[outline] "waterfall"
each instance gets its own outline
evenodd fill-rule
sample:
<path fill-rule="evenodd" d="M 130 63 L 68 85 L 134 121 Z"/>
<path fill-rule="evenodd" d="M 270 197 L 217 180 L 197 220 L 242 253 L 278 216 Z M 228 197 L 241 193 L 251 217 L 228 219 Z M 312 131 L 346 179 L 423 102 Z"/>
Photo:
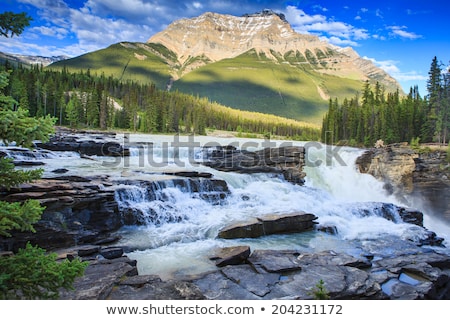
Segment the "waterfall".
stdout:
<path fill-rule="evenodd" d="M 0 154 L 4 154 L 8 158 L 12 159 L 15 161 L 32 161 L 48 159 L 55 159 L 63 157 L 68 155 L 72 155 L 72 152 L 67 152 L 62 154 L 43 149 L 30 149 L 19 147 L 12 147 L 0 146 Z"/>
<path fill-rule="evenodd" d="M 118 186 L 115 191 L 115 198 L 126 224 L 131 225 L 154 225 L 158 226 L 165 223 L 178 223 L 185 219 L 189 219 L 189 214 L 204 205 L 223 205 L 226 198 L 229 192 L 227 185 L 223 180 L 200 178 L 169 178 L 166 176 L 158 176 L 160 180 L 146 181 L 129 181 Z"/>
<path fill-rule="evenodd" d="M 42 153 L 46 177 L 54 177 L 53 169 L 63 168 L 68 169 L 68 173 L 86 176 L 107 175 L 114 181 L 115 198 L 126 226 L 117 232 L 121 239 L 118 244 L 130 248 L 129 256 L 137 260 L 140 274 L 157 274 L 164 278 L 172 278 L 178 275 L 189 275 L 214 269 L 216 265 L 208 259 L 217 248 L 238 245 L 248 245 L 253 249 L 290 249 L 312 252 L 327 250 L 350 252 L 360 252 L 364 242 L 379 241 L 393 237 L 414 242 L 427 237 L 426 230 L 416 225 L 403 222 L 397 207 L 408 206 L 385 191 L 382 182 L 367 174 L 360 174 L 355 165 L 355 160 L 364 151 L 356 148 L 326 146 L 316 142 L 289 142 L 252 139 L 149 135 L 131 135 L 124 143 L 129 143 L 130 155 L 126 157 L 94 157 L 85 160 L 77 154 L 54 152 Z M 266 145 L 273 147 L 288 144 L 306 148 L 305 185 L 301 186 L 286 182 L 281 175 L 265 173 L 246 174 L 220 171 L 201 164 L 218 145 L 231 146 L 251 151 L 261 149 Z M 217 238 L 219 230 L 228 225 L 268 214 L 278 214 L 302 212 L 315 214 L 320 225 L 334 227 L 337 233 L 333 235 L 314 231 L 297 234 L 267 236 L 255 239 L 226 240 Z M 450 232 L 448 227 L 437 222 L 424 210 L 424 227 L 437 232 L 438 236 L 445 238 L 444 245 L 449 246 Z M 182 176 L 179 172 L 200 174 Z"/>
<path fill-rule="evenodd" d="M 192 157 L 198 159 L 203 157 L 201 149 L 175 150 L 165 147 L 163 143 L 155 143 L 151 146 L 154 153 L 153 159 L 167 164 L 163 169 L 151 168 L 147 170 L 175 170 L 177 159 L 170 158 L 176 155 L 181 163 L 187 164 L 182 170 L 208 171 L 216 179 L 225 181 L 230 193 L 220 202 L 210 201 L 195 190 L 208 188 L 183 178 L 183 184 L 160 186 L 153 199 L 148 192 L 149 186 L 126 186 L 116 194 L 122 208 L 146 215 L 145 223 L 138 226 L 129 226 L 121 230 L 122 244 L 135 249 L 130 255 L 139 261 L 140 274 L 156 273 L 169 279 L 177 274 L 187 274 L 206 271 L 215 266 L 206 258 L 217 247 L 248 244 L 253 249 L 300 249 L 306 251 L 326 250 L 345 251 L 355 250 L 354 241 L 374 240 L 394 237 L 414 241 L 427 236 L 425 229 L 402 221 L 398 214 L 397 206 L 406 205 L 387 193 L 382 182 L 369 175 L 359 173 L 355 165 L 355 160 L 363 151 L 359 149 L 349 148 L 330 149 L 320 144 L 306 145 L 308 160 L 306 182 L 304 186 L 294 185 L 273 174 L 243 174 L 224 172 L 193 164 Z M 300 211 L 316 214 L 319 224 L 335 226 L 339 234 L 331 235 L 316 232 L 300 234 L 264 237 L 260 239 L 221 240 L 216 238 L 219 230 L 226 225 L 266 214 L 299 212 Z M 234 141 L 236 146 L 244 142 L 222 139 L 223 146 Z M 448 233 L 437 235 L 447 239 Z M 214 193 L 214 187 L 207 191 Z"/>

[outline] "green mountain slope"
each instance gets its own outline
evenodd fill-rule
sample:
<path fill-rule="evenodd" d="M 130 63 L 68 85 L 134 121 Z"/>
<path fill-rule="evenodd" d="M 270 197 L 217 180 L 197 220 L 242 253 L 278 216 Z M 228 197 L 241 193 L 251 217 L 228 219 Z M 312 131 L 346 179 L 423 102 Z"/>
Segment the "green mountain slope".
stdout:
<path fill-rule="evenodd" d="M 235 58 L 222 60 L 196 69 L 187 74 L 173 84 L 173 89 L 187 93 L 205 96 L 212 100 L 237 109 L 267 113 L 309 122 L 320 123 L 324 114 L 328 108 L 328 99 L 336 97 L 340 98 L 352 96 L 363 87 L 361 81 L 347 79 L 319 73 L 312 68 L 310 64 L 303 64 L 294 55 L 289 59 L 280 58 L 279 62 L 268 58 L 263 54 L 257 54 L 254 49 Z"/>
<path fill-rule="evenodd" d="M 153 83 L 159 88 L 164 89 L 170 78 L 170 74 L 172 69 L 171 64 L 176 64 L 176 56 L 161 45 L 140 43 L 123 42 L 112 45 L 104 49 L 92 52 L 70 59 L 51 64 L 48 68 L 55 69 L 67 68 L 69 71 L 74 72 L 81 70 L 99 74 L 103 73 L 107 76 L 111 75 L 124 81 L 129 80 L 145 83 Z"/>
<path fill-rule="evenodd" d="M 131 80 L 143 83 L 154 83 L 157 88 L 164 89 L 171 83 L 171 90 L 206 97 L 223 105 L 238 109 L 276 115 L 312 123 L 319 125 L 328 107 L 329 98 L 341 98 L 353 96 L 362 89 L 362 81 L 329 75 L 318 71 L 326 69 L 326 64 L 319 61 L 312 61 L 298 52 L 291 52 L 281 56 L 276 60 L 267 58 L 264 54 L 251 50 L 237 57 L 213 62 L 201 57 L 192 57 L 182 65 L 178 63 L 176 55 L 161 45 L 149 43 L 127 43 L 116 44 L 104 49 L 52 64 L 48 68 L 57 69 L 66 68 L 70 71 L 88 70 L 92 73 L 110 75 L 123 80 Z M 325 61 L 327 54 L 317 54 L 314 56 L 323 56 Z M 181 79 L 174 80 L 181 75 Z M 192 71 L 186 72 L 191 67 Z"/>

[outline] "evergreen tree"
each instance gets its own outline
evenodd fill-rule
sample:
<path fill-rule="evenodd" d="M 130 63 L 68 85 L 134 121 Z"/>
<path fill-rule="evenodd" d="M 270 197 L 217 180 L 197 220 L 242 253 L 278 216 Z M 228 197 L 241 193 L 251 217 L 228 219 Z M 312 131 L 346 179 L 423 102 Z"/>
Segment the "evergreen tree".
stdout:
<path fill-rule="evenodd" d="M 440 126 L 440 122 L 438 120 L 438 116 L 440 112 L 442 87 L 441 88 L 442 80 L 441 72 L 442 72 L 439 61 L 435 56 L 432 61 L 429 73 L 429 78 L 427 82 L 428 98 L 425 123 L 423 125 L 421 135 L 421 141 L 426 142 L 432 142 L 435 136 L 438 135 L 438 131 Z"/>
<path fill-rule="evenodd" d="M 86 265 L 76 260 L 72 262 L 67 261 L 62 263 L 56 262 L 56 255 L 48 255 L 40 248 L 27 245 L 26 248 L 21 249 L 18 254 L 8 257 L 0 257 L 0 268 L 2 272 L 0 276 L 0 299 L 13 299 L 58 298 L 58 288 L 71 288 L 74 279 L 82 274 Z M 0 108 L 0 139 L 7 143 L 15 142 L 19 145 L 30 147 L 35 139 L 45 141 L 53 130 L 54 119 L 49 117 L 35 119 L 28 117 L 28 111 L 20 108 L 16 111 L 4 105 Z M 0 200 L 0 236 L 11 237 L 11 231 L 16 230 L 34 232 L 33 224 L 39 220 L 44 209 L 37 200 L 28 200 L 22 203 L 11 203 Z M 37 179 L 42 174 L 42 170 L 16 171 L 10 159 L 0 158 L 0 187 L 8 189 L 19 184 Z M 5 87 L 0 86 L 0 91 Z"/>
<path fill-rule="evenodd" d="M 62 263 L 57 262 L 56 255 L 49 255 L 42 249 L 27 244 L 26 248 L 20 249 L 18 253 L 12 256 L 0 256 L 0 299 L 16 299 L 57 298 L 59 288 L 71 288 L 75 278 L 83 273 L 86 265 L 77 260 L 71 262 L 67 260 Z M 14 142 L 19 145 L 28 147 L 32 146 L 33 140 L 39 140 L 46 141 L 53 130 L 54 119 L 50 117 L 32 118 L 28 116 L 28 110 L 21 108 L 14 110 L 17 103 L 12 97 L 5 94 L 4 90 L 9 84 L 8 74 L 0 70 L 0 139 L 7 143 Z M 44 209 L 37 200 L 28 200 L 21 203 L 0 201 L 0 236 L 9 237 L 14 230 L 25 231 L 34 231 L 33 224 L 39 220 Z M 42 170 L 16 171 L 10 159 L 0 158 L 0 187 L 8 189 L 19 184 L 37 179 L 42 174 Z M 11 31 L 11 36 L 20 34 L 26 25 L 24 15 L 19 15 L 17 20 L 14 14 L 7 13 L 0 15 L 0 30 L 2 35 L 7 36 Z"/>
<path fill-rule="evenodd" d="M 17 13 L 6 11 L 0 15 L 0 36 L 9 37 L 18 36 L 23 32 L 25 28 L 29 26 L 32 18 L 25 13 Z"/>

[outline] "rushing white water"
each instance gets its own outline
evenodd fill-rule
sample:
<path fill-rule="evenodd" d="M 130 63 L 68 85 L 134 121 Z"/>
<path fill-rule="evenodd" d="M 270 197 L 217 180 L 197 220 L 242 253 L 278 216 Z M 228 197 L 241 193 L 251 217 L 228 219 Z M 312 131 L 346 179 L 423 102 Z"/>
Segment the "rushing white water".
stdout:
<path fill-rule="evenodd" d="M 118 158 L 95 157 L 91 160 L 82 159 L 72 153 L 45 158 L 46 176 L 53 176 L 52 169 L 64 167 L 69 170 L 68 174 L 92 175 L 107 174 L 114 177 L 138 178 L 161 172 L 184 171 L 210 172 L 214 178 L 225 180 L 231 192 L 226 198 L 219 201 L 208 201 L 187 189 L 168 184 L 156 188 L 150 194 L 140 186 L 125 186 L 116 193 L 116 199 L 123 210 L 135 211 L 144 218 L 145 225 L 125 227 L 118 232 L 123 237 L 119 244 L 133 249 L 127 256 L 137 260 L 140 274 L 157 274 L 164 279 L 194 274 L 215 269 L 215 264 L 209 259 L 217 248 L 238 245 L 248 245 L 253 249 L 293 249 L 307 251 L 331 250 L 348 252 L 354 250 L 351 240 L 376 239 L 392 235 L 407 239 L 422 236 L 419 228 L 410 224 L 389 221 L 376 214 L 376 202 L 387 202 L 402 206 L 406 205 L 386 193 L 381 182 L 369 175 L 359 173 L 354 164 L 356 159 L 363 151 L 351 148 L 331 148 L 318 143 L 293 143 L 307 147 L 306 182 L 304 186 L 293 185 L 276 176 L 268 174 L 242 174 L 218 171 L 199 164 L 205 151 L 201 146 L 227 145 L 231 144 L 242 149 L 253 150 L 267 146 L 268 141 L 231 138 L 192 137 L 180 137 L 153 135 L 131 135 L 126 139 L 133 144 L 131 156 L 124 159 Z M 319 224 L 335 226 L 339 235 L 330 235 L 319 232 L 270 236 L 254 239 L 225 240 L 217 238 L 218 231 L 226 225 L 265 214 L 298 212 L 301 211 L 316 214 Z M 447 226 L 435 222 L 425 213 L 425 227 L 437 232 L 439 236 L 449 240 L 450 232 Z M 270 141 L 279 145 L 288 142 Z M 196 186 L 205 189 L 208 193 L 207 186 Z"/>

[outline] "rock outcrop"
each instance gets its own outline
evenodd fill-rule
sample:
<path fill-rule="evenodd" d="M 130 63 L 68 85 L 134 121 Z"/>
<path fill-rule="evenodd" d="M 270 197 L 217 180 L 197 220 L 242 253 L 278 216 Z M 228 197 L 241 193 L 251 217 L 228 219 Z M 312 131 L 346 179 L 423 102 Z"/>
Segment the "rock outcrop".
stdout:
<path fill-rule="evenodd" d="M 47 249 L 52 249 L 72 246 L 85 243 L 90 243 L 103 240 L 109 237 L 109 233 L 119 228 L 123 225 L 115 197 L 114 190 L 107 188 L 113 185 L 107 177 L 102 176 L 89 178 L 74 176 L 64 176 L 60 178 L 43 179 L 20 185 L 7 191 L 3 190 L 0 199 L 4 201 L 19 202 L 29 199 L 36 199 L 46 208 L 40 220 L 34 225 L 37 233 L 27 233 L 15 232 L 12 238 L 0 238 L 0 245 L 9 250 L 16 250 L 29 241 Z"/>
<path fill-rule="evenodd" d="M 60 290 L 59 295 L 61 300 L 103 300 L 107 299 L 120 300 L 187 300 L 206 299 L 201 292 L 195 285 L 187 281 L 177 280 L 163 282 L 158 276 L 148 275 L 138 275 L 137 264 L 136 260 L 131 260 L 118 248 L 103 248 L 100 246 L 78 246 L 59 252 L 60 259 L 68 259 L 78 258 L 90 262 L 85 271 L 84 276 L 76 279 L 73 285 L 74 290 Z M 107 252 L 114 252 L 119 254 L 111 255 Z"/>
<path fill-rule="evenodd" d="M 85 132 L 73 131 L 69 131 L 63 128 L 58 128 L 57 133 L 51 137 L 49 141 L 45 143 L 37 142 L 35 147 L 53 151 L 68 151 L 80 153 L 81 155 L 92 156 L 115 156 L 115 157 L 130 156 L 130 149 L 117 141 L 112 141 L 111 137 L 114 138 L 115 133 L 92 132 L 88 132 L 81 136 Z M 110 139 L 103 138 L 108 135 Z"/>
<path fill-rule="evenodd" d="M 205 154 L 205 158 L 202 164 L 223 171 L 245 173 L 272 173 L 282 175 L 286 181 L 296 184 L 303 185 L 306 174 L 303 170 L 305 163 L 305 149 L 302 147 L 290 146 L 275 148 L 266 148 L 256 151 L 240 150 L 232 146 L 225 146 L 223 147 L 215 147 L 210 150 L 206 150 Z"/>
<path fill-rule="evenodd" d="M 357 159 L 356 163 L 359 167 L 360 172 L 370 174 L 377 178 L 383 180 L 387 189 L 393 192 L 411 193 L 413 189 L 413 175 L 416 165 L 415 159 L 418 158 L 418 154 L 411 149 L 398 145 L 390 145 L 384 148 L 375 148 L 367 151 Z"/>
<path fill-rule="evenodd" d="M 314 221 L 318 219 L 315 215 L 302 212 L 297 213 L 279 214 L 266 215 L 252 219 L 252 220 L 231 224 L 233 225 L 226 226 L 219 231 L 218 237 L 225 239 L 248 238 L 256 238 L 268 235 L 278 234 L 297 233 L 312 230 L 317 222 Z"/>
<path fill-rule="evenodd" d="M 397 144 L 381 148 L 371 149 L 367 151 L 358 158 L 356 162 L 361 173 L 367 173 L 384 182 L 386 190 L 400 197 L 402 197 L 413 206 L 421 208 L 422 210 L 427 209 L 432 213 L 450 220 L 450 167 L 447 158 L 446 152 L 441 150 L 424 152 L 418 152 L 413 150 L 405 144 Z"/>
<path fill-rule="evenodd" d="M 117 241 L 115 237 L 110 237 L 111 233 L 126 225 L 139 225 L 150 223 L 158 224 L 162 222 L 160 217 L 152 217 L 151 212 L 141 212 L 134 207 L 135 200 L 150 201 L 162 196 L 160 191 L 168 187 L 178 188 L 191 195 L 217 205 L 228 196 L 229 192 L 226 182 L 219 179 L 199 177 L 199 173 L 192 173 L 189 178 L 175 175 L 159 176 L 153 176 L 146 180 L 112 179 L 108 176 L 86 177 L 65 175 L 47 179 L 41 179 L 30 183 L 22 184 L 9 190 L 0 190 L 0 200 L 11 202 L 21 202 L 31 198 L 37 200 L 46 208 L 40 220 L 34 225 L 37 233 L 29 233 L 15 232 L 11 238 L 0 238 L 0 249 L 15 251 L 29 241 L 46 249 L 54 249 L 86 244 L 110 242 Z M 132 187 L 140 188 L 137 194 L 129 191 Z M 183 217 L 167 217 L 176 221 Z M 134 199 L 140 195 L 143 199 Z"/>

